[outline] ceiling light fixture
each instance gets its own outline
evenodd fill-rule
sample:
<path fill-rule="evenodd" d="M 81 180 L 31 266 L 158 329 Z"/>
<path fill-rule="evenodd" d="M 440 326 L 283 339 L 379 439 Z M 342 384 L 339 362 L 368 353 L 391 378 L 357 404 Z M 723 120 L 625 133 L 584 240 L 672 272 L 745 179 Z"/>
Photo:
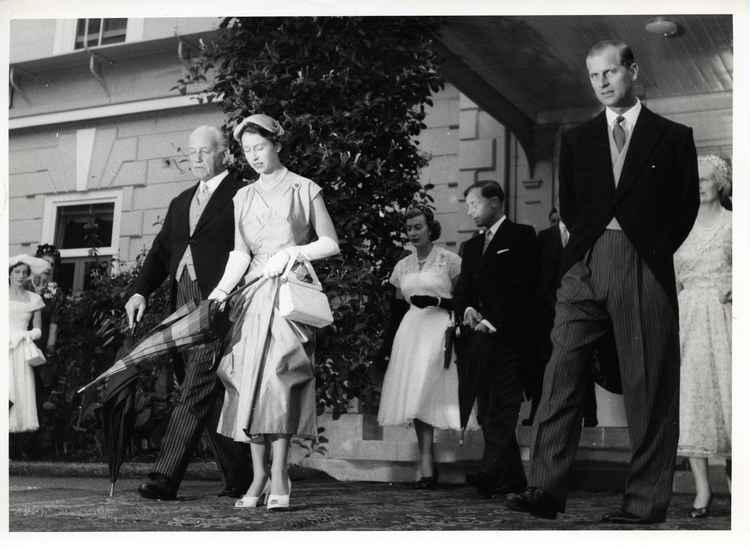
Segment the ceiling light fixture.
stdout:
<path fill-rule="evenodd" d="M 660 16 L 650 20 L 645 26 L 645 30 L 650 33 L 662 35 L 665 38 L 670 38 L 676 35 L 678 31 L 678 25 L 672 21 Z"/>

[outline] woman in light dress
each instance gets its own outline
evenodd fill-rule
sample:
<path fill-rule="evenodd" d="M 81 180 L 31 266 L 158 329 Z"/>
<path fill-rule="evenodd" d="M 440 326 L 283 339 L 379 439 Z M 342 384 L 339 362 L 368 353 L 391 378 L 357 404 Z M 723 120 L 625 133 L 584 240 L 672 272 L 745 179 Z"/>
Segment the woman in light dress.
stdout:
<path fill-rule="evenodd" d="M 256 507 L 266 498 L 269 510 L 288 509 L 291 488 L 287 468 L 287 457 L 291 435 L 313 438 L 317 435 L 315 385 L 313 367 L 315 340 L 314 328 L 287 320 L 278 313 L 277 300 L 281 275 L 289 262 L 299 257 L 314 261 L 337 254 L 339 250 L 337 236 L 318 184 L 285 168 L 279 158 L 284 130 L 276 120 L 264 114 L 255 114 L 244 119 L 234 130 L 234 138 L 241 143 L 247 161 L 259 177 L 257 181 L 239 190 L 234 197 L 235 247 L 231 253 L 223 276 L 208 299 L 222 302 L 242 278 L 247 285 L 231 302 L 230 317 L 234 323 L 217 372 L 226 389 L 217 432 L 240 442 L 250 443 L 254 478 L 246 494 L 235 503 L 236 507 Z M 266 464 L 271 452 L 270 474 Z"/>
<path fill-rule="evenodd" d="M 690 515 L 696 519 L 708 515 L 712 496 L 708 476 L 708 457 L 731 458 L 731 328 L 732 288 L 731 281 L 732 249 L 731 212 L 723 208 L 720 201 L 731 192 L 731 175 L 728 164 L 716 155 L 699 156 L 698 167 L 700 182 L 700 207 L 694 227 L 685 241 L 675 254 L 675 268 L 678 292 L 681 357 L 680 402 L 680 435 L 677 454 L 688 457 L 695 482 L 696 494 Z"/>
<path fill-rule="evenodd" d="M 425 489 L 435 488 L 438 479 L 433 459 L 433 440 L 434 428 L 460 430 L 458 394 L 458 379 L 455 359 L 450 359 L 446 369 L 444 345 L 446 329 L 452 324 L 452 291 L 460 270 L 461 260 L 458 255 L 433 243 L 440 235 L 440 226 L 429 207 L 417 206 L 408 209 L 405 216 L 407 236 L 416 251 L 397 262 L 389 281 L 396 288 L 397 296 L 406 300 L 411 305 L 402 320 L 394 339 L 391 355 L 384 379 L 377 421 L 382 425 L 400 425 L 413 422 L 419 449 L 419 478 L 414 487 Z"/>
<path fill-rule="evenodd" d="M 27 345 L 34 345 L 34 341 L 40 339 L 42 322 L 41 313 L 44 303 L 41 297 L 35 293 L 25 289 L 31 274 L 39 274 L 49 267 L 47 261 L 26 255 L 18 255 L 10 259 L 9 274 L 9 321 L 8 328 L 10 345 L 9 354 L 9 397 L 10 401 L 9 426 L 9 433 L 33 432 L 39 428 L 33 367 L 27 361 Z"/>

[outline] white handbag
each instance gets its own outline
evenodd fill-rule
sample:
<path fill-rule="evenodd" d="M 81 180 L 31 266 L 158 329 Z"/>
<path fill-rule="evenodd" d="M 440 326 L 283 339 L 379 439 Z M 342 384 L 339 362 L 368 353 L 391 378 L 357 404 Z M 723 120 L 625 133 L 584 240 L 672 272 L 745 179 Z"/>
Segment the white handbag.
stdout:
<path fill-rule="evenodd" d="M 322 290 L 322 286 L 309 260 L 300 258 L 290 260 L 280 279 L 280 283 L 278 299 L 278 307 L 280 315 L 286 319 L 319 328 L 324 327 L 333 323 L 333 315 L 327 298 Z M 300 261 L 308 271 L 312 279 L 312 283 L 299 280 L 291 271 L 293 265 Z"/>
<path fill-rule="evenodd" d="M 34 342 L 27 340 L 23 342 L 24 346 L 24 357 L 27 364 L 33 367 L 45 364 L 46 360 L 42 352 L 36 345 Z"/>

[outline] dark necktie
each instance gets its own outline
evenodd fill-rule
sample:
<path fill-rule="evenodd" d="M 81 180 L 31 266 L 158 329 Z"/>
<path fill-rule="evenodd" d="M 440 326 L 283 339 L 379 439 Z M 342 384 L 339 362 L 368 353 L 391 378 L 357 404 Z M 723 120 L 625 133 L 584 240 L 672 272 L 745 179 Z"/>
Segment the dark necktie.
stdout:
<path fill-rule="evenodd" d="M 626 138 L 626 134 L 622 124 L 625 120 L 623 116 L 619 115 L 615 120 L 615 124 L 613 128 L 613 136 L 618 152 L 621 152 L 625 144 Z"/>

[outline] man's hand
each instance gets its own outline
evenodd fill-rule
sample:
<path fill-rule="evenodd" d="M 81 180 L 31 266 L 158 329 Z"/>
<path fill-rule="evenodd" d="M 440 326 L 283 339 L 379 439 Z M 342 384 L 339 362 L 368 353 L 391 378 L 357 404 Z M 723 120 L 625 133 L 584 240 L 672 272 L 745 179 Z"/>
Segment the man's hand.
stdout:
<path fill-rule="evenodd" d="M 732 291 L 730 290 L 725 293 L 721 293 L 719 300 L 721 304 L 725 304 L 732 303 Z"/>
<path fill-rule="evenodd" d="M 463 324 L 468 326 L 472 329 L 475 329 L 478 323 L 483 319 L 482 315 L 477 312 L 473 307 L 467 307 L 464 313 Z"/>
<path fill-rule="evenodd" d="M 128 319 L 128 324 L 130 329 L 133 329 L 134 321 L 139 323 L 146 309 L 146 300 L 141 294 L 133 294 L 125 305 L 125 308 Z"/>

